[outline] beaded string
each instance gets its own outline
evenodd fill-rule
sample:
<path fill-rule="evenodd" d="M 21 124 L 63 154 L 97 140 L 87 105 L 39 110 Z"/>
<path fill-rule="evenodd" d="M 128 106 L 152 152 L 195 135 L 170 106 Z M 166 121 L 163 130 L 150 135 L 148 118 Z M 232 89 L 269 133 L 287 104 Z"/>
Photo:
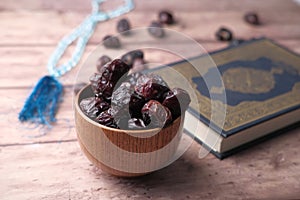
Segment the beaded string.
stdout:
<path fill-rule="evenodd" d="M 87 43 L 94 31 L 96 24 L 101 21 L 105 21 L 109 19 L 117 17 L 130 11 L 134 8 L 133 0 L 124 0 L 125 4 L 121 6 L 114 10 L 108 12 L 104 12 L 100 10 L 100 5 L 106 0 L 92 0 L 92 13 L 75 29 L 68 35 L 63 38 L 59 43 L 56 49 L 53 53 L 48 62 L 47 68 L 51 76 L 58 77 L 62 76 L 76 66 L 80 60 L 85 49 Z M 55 67 L 60 59 L 63 55 L 66 50 L 76 39 L 77 43 L 74 51 L 70 59 L 66 62 L 60 66 Z"/>
<path fill-rule="evenodd" d="M 55 115 L 58 108 L 58 105 L 62 98 L 63 92 L 63 86 L 56 78 L 60 77 L 77 65 L 81 58 L 89 39 L 93 33 L 97 23 L 101 21 L 109 20 L 109 19 L 117 17 L 130 11 L 134 8 L 133 0 L 124 0 L 124 4 L 116 9 L 108 12 L 100 11 L 100 5 L 106 0 L 92 0 L 92 13 L 75 29 L 68 35 L 63 38 L 59 43 L 57 47 L 49 59 L 47 66 L 50 76 L 43 76 L 38 82 L 27 99 L 18 117 L 21 122 L 27 121 L 40 124 L 45 124 L 49 126 L 51 122 L 55 122 Z M 57 65 L 59 61 L 68 47 L 75 41 L 77 42 L 75 49 L 70 59 L 58 67 Z"/>

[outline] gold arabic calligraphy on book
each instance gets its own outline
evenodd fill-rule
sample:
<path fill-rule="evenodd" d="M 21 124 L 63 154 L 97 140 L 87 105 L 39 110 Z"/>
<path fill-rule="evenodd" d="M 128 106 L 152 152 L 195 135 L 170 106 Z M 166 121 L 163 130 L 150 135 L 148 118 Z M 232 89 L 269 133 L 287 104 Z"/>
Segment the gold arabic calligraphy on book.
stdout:
<path fill-rule="evenodd" d="M 227 132 L 252 123 L 257 123 L 257 121 L 271 116 L 300 104 L 300 58 L 296 55 L 278 46 L 267 39 L 260 39 L 244 46 L 242 45 L 236 48 L 231 48 L 212 54 L 211 57 L 216 64 L 221 75 L 225 87 L 225 91 L 217 85 L 212 85 L 208 88 L 205 82 L 205 76 L 211 77 L 213 67 L 206 61 L 207 57 L 200 57 L 193 59 L 192 64 L 201 70 L 201 77 L 198 72 L 189 62 L 181 62 L 171 67 L 180 73 L 185 77 L 188 77 L 190 83 L 196 92 L 199 104 L 192 103 L 191 107 L 195 110 L 200 110 L 200 114 L 210 121 L 211 113 L 212 102 L 217 108 L 223 108 L 225 103 L 226 107 L 226 116 L 223 130 Z M 213 121 L 217 126 L 222 127 L 222 119 Z M 222 92 L 226 92 L 226 102 L 221 98 Z M 217 98 L 211 99 L 211 94 Z M 221 109 L 216 112 L 225 112 Z M 160 74 L 165 73 L 161 69 Z"/>

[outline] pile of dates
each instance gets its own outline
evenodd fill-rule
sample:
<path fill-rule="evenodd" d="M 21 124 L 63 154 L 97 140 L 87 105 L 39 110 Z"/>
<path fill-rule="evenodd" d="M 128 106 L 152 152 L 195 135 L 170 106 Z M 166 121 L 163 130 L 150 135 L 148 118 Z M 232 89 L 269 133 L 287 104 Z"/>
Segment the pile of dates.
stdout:
<path fill-rule="evenodd" d="M 94 95 L 94 96 L 82 100 L 80 103 L 81 110 L 90 118 L 101 124 L 112 128 L 127 129 L 139 129 L 160 128 L 168 126 L 183 113 L 185 112 L 189 105 L 191 100 L 189 95 L 185 90 L 178 88 L 170 89 L 165 81 L 159 76 L 155 74 L 143 74 L 138 72 L 136 73 L 128 74 L 131 67 L 120 59 L 115 59 L 101 67 L 98 72 L 90 77 L 90 82 Z"/>

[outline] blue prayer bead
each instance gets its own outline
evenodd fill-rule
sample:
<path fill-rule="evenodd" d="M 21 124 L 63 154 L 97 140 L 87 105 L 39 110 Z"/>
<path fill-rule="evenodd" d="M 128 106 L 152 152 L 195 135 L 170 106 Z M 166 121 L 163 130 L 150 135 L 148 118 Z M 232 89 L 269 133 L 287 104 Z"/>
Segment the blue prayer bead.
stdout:
<path fill-rule="evenodd" d="M 125 4 L 112 11 L 106 12 L 99 10 L 99 5 L 103 3 L 106 0 L 92 0 L 92 14 L 87 17 L 76 29 L 74 29 L 72 33 L 64 37 L 59 43 L 57 47 L 48 62 L 48 68 L 49 74 L 55 77 L 58 77 L 63 75 L 69 71 L 78 64 L 83 53 L 87 43 L 90 37 L 93 33 L 97 22 L 106 20 L 117 17 L 128 12 L 134 8 L 133 0 L 125 0 Z M 77 40 L 77 43 L 74 52 L 70 60 L 60 66 L 56 67 L 57 64 L 69 45 L 70 45 Z"/>

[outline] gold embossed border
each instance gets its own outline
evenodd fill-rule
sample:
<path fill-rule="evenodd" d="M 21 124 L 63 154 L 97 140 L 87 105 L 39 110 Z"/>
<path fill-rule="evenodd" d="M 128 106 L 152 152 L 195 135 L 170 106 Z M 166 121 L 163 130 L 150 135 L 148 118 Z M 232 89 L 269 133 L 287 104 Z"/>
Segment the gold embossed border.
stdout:
<path fill-rule="evenodd" d="M 227 105 L 225 124 L 224 123 L 223 130 L 227 132 L 231 130 L 259 120 L 262 118 L 278 113 L 283 110 L 296 106 L 300 104 L 300 83 L 297 83 L 291 91 L 282 95 L 262 101 L 253 101 L 243 102 L 235 106 L 231 106 Z M 280 47 L 268 40 L 264 39 L 239 47 L 226 50 L 212 55 L 212 58 L 218 66 L 230 62 L 237 60 L 247 60 L 251 61 L 263 56 L 272 60 L 275 62 L 283 62 L 292 66 L 297 70 L 298 74 L 300 74 L 300 57 Z M 222 108 L 222 102 L 218 101 L 213 101 L 197 92 L 201 115 L 208 119 L 211 119 L 211 107 L 212 103 L 218 108 Z M 186 77 L 190 77 L 190 82 L 196 91 L 196 86 L 192 81 L 192 77 L 198 76 L 199 73 L 190 65 L 186 63 L 180 63 L 174 66 L 174 68 Z M 193 64 L 197 66 L 203 75 L 211 66 L 208 66 L 207 57 L 201 57 L 193 61 Z M 217 118 L 214 122 L 217 126 L 221 127 L 222 123 L 222 120 Z M 197 106 L 192 104 L 191 107 L 198 111 Z M 224 111 L 216 109 L 217 114 Z"/>

